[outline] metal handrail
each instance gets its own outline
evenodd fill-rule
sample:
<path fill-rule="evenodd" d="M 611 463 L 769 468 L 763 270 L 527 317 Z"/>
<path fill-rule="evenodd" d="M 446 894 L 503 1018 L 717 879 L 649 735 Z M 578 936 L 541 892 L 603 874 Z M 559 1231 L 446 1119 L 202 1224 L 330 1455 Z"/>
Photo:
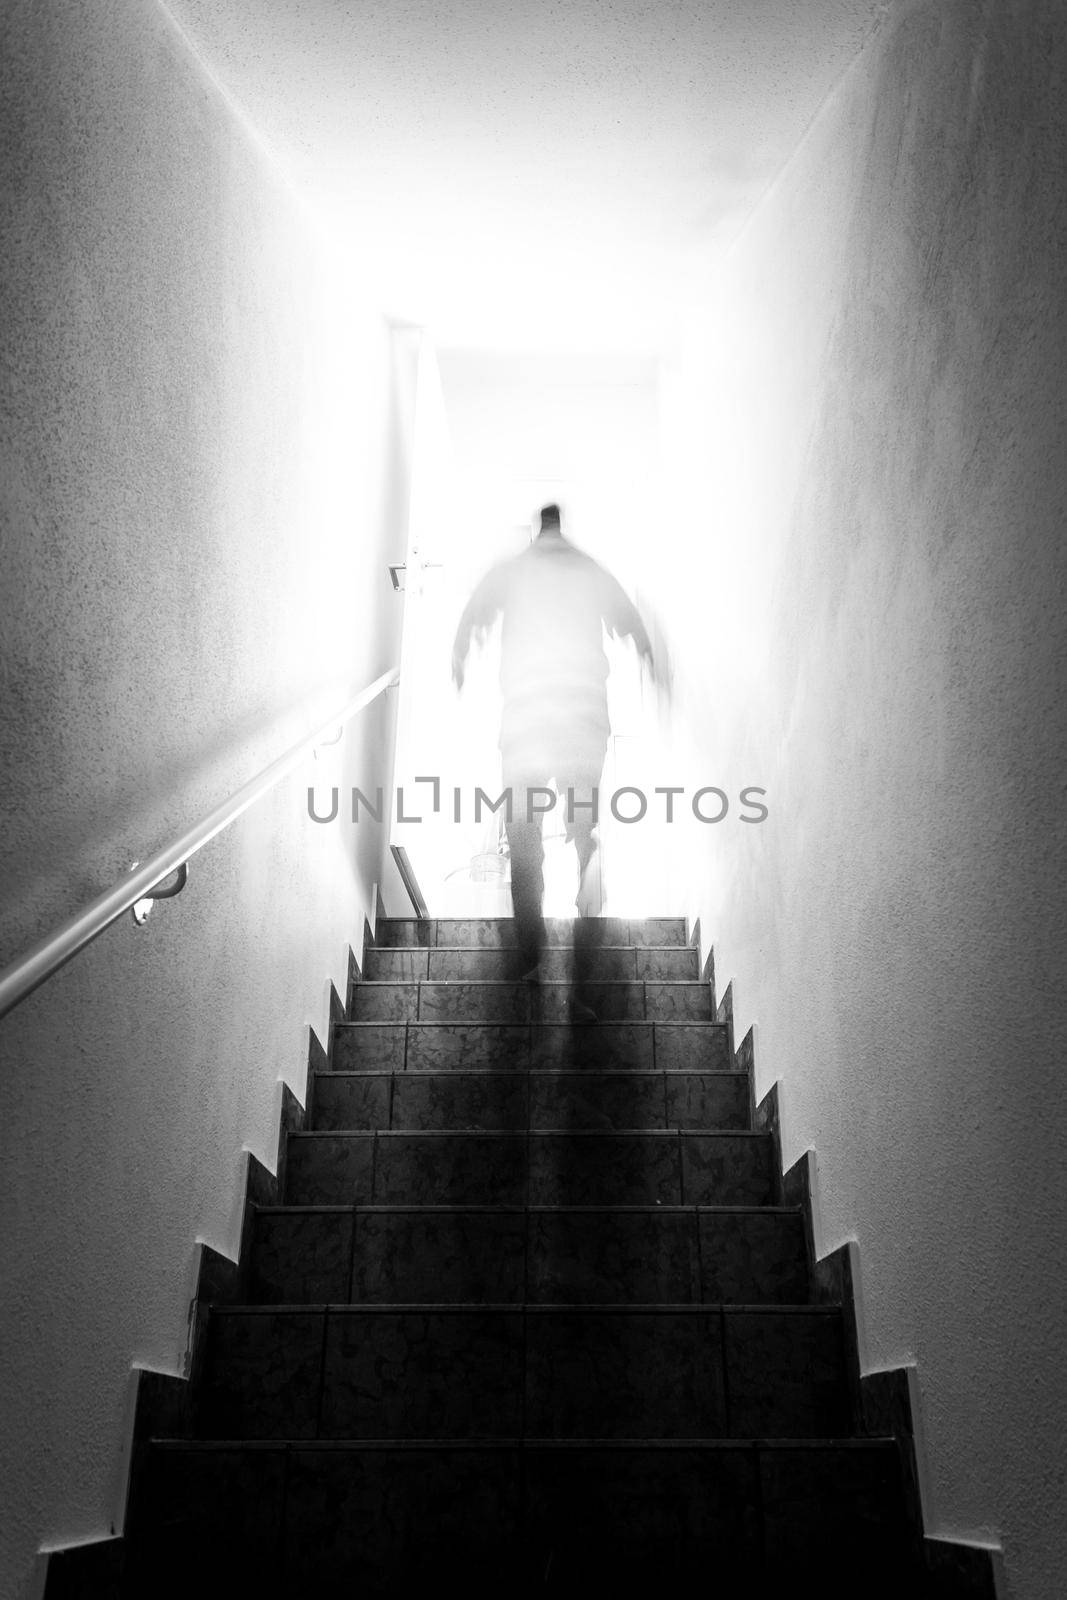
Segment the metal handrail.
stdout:
<path fill-rule="evenodd" d="M 391 843 L 390 849 L 406 892 L 414 910 L 417 919 L 425 920 L 429 917 L 428 907 L 419 885 L 406 848 Z"/>
<path fill-rule="evenodd" d="M 11 1010 L 148 893 L 179 868 L 285 776 L 340 723 L 344 723 L 399 680 L 399 669 L 395 667 L 381 676 L 325 719 L 310 733 L 214 809 L 204 819 L 58 927 L 0 973 L 0 1018 Z"/>

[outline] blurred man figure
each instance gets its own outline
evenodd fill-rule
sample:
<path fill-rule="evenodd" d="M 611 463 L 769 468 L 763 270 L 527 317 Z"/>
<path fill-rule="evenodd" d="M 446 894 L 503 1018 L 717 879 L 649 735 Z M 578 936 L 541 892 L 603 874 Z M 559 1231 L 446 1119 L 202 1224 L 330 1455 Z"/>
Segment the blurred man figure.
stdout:
<path fill-rule="evenodd" d="M 472 636 L 483 640 L 498 616 L 502 618 L 501 655 L 502 720 L 500 738 L 503 784 L 512 791 L 512 810 L 507 826 L 520 967 L 524 976 L 536 980 L 544 940 L 542 815 L 545 798 L 534 792 L 554 785 L 565 805 L 566 834 L 576 847 L 581 882 L 575 904 L 581 917 L 595 917 L 601 910 L 599 871 L 590 867 L 596 852 L 594 792 L 599 786 L 609 731 L 606 688 L 608 668 L 602 632 L 632 638 L 641 659 L 653 670 L 652 649 L 641 617 L 615 578 L 562 535 L 559 505 L 548 504 L 540 511 L 540 532 L 525 552 L 492 568 L 475 589 L 460 620 L 453 649 L 452 672 L 461 689 Z M 575 939 L 576 961 L 585 945 L 579 926 Z"/>

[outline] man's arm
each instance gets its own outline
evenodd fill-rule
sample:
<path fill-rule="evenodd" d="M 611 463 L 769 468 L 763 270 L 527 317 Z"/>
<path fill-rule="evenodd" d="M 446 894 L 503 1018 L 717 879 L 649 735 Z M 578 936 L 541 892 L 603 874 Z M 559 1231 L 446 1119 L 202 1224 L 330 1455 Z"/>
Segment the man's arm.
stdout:
<path fill-rule="evenodd" d="M 479 642 L 485 637 L 502 607 L 504 585 L 502 567 L 498 565 L 490 570 L 476 586 L 470 597 L 459 621 L 452 652 L 452 676 L 457 688 L 462 690 L 465 674 L 465 664 L 473 637 L 477 636 Z"/>
<path fill-rule="evenodd" d="M 632 637 L 639 657 L 647 663 L 650 673 L 655 677 L 655 666 L 651 644 L 643 621 L 635 606 L 615 578 L 604 571 L 606 593 L 602 613 L 605 625 L 611 634 L 622 637 Z"/>

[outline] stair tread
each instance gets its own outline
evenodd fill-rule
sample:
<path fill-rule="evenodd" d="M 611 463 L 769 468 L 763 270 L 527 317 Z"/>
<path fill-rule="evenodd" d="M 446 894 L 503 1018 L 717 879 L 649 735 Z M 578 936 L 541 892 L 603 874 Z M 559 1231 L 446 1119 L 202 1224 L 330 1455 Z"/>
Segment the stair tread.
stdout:
<path fill-rule="evenodd" d="M 528 1312 L 540 1314 L 603 1314 L 636 1315 L 669 1314 L 706 1315 L 722 1312 L 768 1315 L 839 1315 L 840 1306 L 823 1303 L 737 1303 L 717 1301 L 691 1302 L 584 1302 L 486 1301 L 452 1302 L 445 1301 L 363 1302 L 324 1301 L 298 1304 L 292 1302 L 215 1304 L 211 1307 L 213 1314 L 228 1315 L 282 1314 L 295 1316 L 336 1312 L 347 1314 L 369 1313 L 416 1314 L 430 1313 L 505 1314 L 512 1316 Z"/>
<path fill-rule="evenodd" d="M 368 1451 L 399 1450 L 416 1451 L 512 1449 L 580 1450 L 721 1450 L 772 1449 L 785 1451 L 868 1450 L 897 1450 L 897 1440 L 891 1436 L 849 1435 L 803 1438 L 773 1435 L 665 1437 L 548 1437 L 524 1435 L 502 1435 L 473 1438 L 464 1436 L 376 1438 L 310 1438 L 295 1436 L 279 1436 L 266 1439 L 242 1436 L 190 1438 L 167 1435 L 148 1435 L 148 1442 L 154 1446 L 183 1451 L 269 1450 L 343 1450 Z"/>

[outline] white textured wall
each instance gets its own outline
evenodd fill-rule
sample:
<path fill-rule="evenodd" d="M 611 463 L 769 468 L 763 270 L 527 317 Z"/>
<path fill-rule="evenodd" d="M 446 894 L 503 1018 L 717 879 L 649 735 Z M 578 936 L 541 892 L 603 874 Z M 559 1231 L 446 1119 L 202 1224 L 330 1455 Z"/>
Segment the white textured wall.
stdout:
<path fill-rule="evenodd" d="M 703 581 L 679 592 L 673 621 L 704 782 L 766 783 L 772 799 L 768 824 L 704 841 L 693 872 L 720 979 L 735 979 L 742 1028 L 757 1019 L 759 1091 L 782 1078 L 786 1161 L 816 1148 L 822 1249 L 859 1239 L 869 1367 L 917 1361 L 925 1408 L 928 1530 L 1002 1542 L 1015 1600 L 1056 1600 L 1067 1568 L 1067 1520 L 1063 1519 L 1064 1137 L 1064 681 L 1067 310 L 1063 304 L 1066 32 L 1057 0 L 910 7 L 882 31 L 835 93 L 711 287 L 711 312 L 674 376 L 665 437 L 673 441 L 679 545 L 696 525 Z"/>
<path fill-rule="evenodd" d="M 38 0 L 6 6 L 0 32 L 3 254 L 0 260 L 1 726 L 5 811 L 0 837 L 0 961 L 5 961 L 249 778 L 339 698 L 395 661 L 399 612 L 384 566 L 404 551 L 407 424 L 387 330 L 349 301 L 348 264 L 330 265 L 311 224 L 160 8 L 143 0 Z M 195 858 L 188 890 L 137 932 L 127 917 L 0 1025 L 0 1274 L 4 1336 L 0 1378 L 0 1594 L 28 1594 L 37 1546 L 105 1533 L 117 1512 L 131 1362 L 180 1371 L 197 1239 L 235 1252 L 244 1147 L 273 1164 L 281 1078 L 303 1094 L 307 1024 L 325 1028 L 329 979 L 344 984 L 346 943 L 359 941 L 380 845 L 373 831 L 311 825 L 297 775 Z M 391 700 L 355 728 L 346 761 L 351 782 L 387 747 Z"/>

